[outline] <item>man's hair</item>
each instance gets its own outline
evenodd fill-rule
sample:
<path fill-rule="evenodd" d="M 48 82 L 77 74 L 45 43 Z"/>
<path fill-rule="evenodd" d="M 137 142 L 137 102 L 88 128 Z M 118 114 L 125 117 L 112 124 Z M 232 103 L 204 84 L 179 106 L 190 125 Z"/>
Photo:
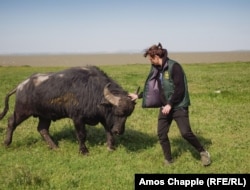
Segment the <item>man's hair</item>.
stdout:
<path fill-rule="evenodd" d="M 158 43 L 158 45 L 153 45 L 149 48 L 145 50 L 144 55 L 144 57 L 147 57 L 148 55 L 153 58 L 156 56 L 154 55 L 160 56 L 158 57 L 162 58 L 166 55 L 167 56 L 168 54 L 167 49 L 163 49 L 161 43 Z"/>

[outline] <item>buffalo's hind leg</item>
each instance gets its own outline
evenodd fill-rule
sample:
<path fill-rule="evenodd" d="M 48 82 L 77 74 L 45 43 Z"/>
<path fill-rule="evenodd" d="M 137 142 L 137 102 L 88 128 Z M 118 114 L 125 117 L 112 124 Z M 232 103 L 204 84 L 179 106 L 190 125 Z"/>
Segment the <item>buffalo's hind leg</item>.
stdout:
<path fill-rule="evenodd" d="M 51 120 L 40 117 L 39 118 L 39 123 L 37 129 L 43 138 L 47 143 L 51 149 L 55 149 L 59 147 L 54 143 L 54 142 L 51 137 L 49 133 L 49 129 L 51 122 Z"/>
<path fill-rule="evenodd" d="M 80 153 L 84 155 L 88 155 L 89 152 L 85 144 L 87 133 L 86 128 L 85 130 L 85 125 L 81 119 L 75 119 L 73 120 L 76 132 L 76 134 L 79 144 L 79 149 Z"/>
<path fill-rule="evenodd" d="M 30 118 L 30 115 L 24 114 L 19 114 L 19 113 L 15 111 L 13 114 L 13 115 L 10 116 L 8 120 L 8 124 L 6 136 L 4 143 L 7 147 L 8 146 L 11 144 L 14 131 L 18 125 L 28 118 L 29 116 Z"/>

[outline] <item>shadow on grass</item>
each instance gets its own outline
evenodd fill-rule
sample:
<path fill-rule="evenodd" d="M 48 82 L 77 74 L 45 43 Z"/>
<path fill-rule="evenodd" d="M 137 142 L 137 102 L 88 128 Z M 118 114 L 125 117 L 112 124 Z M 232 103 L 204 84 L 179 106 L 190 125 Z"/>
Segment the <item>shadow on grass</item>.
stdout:
<path fill-rule="evenodd" d="M 128 152 L 129 151 L 136 152 L 142 150 L 152 147 L 159 142 L 157 136 L 148 134 L 131 129 L 127 128 L 124 134 L 120 136 L 115 136 L 115 147 L 124 146 Z M 200 159 L 200 155 L 186 140 L 181 137 L 174 138 L 170 138 L 173 158 L 177 158 L 185 152 L 190 151 L 192 155 L 195 159 Z M 87 138 L 86 142 L 87 146 L 93 146 L 101 145 L 106 146 L 106 134 L 104 128 L 101 126 L 87 126 Z M 67 126 L 65 125 L 62 129 L 51 134 L 53 140 L 60 148 L 60 141 L 65 140 L 73 143 L 77 142 L 75 131 L 73 126 Z M 41 142 L 41 138 L 38 138 L 30 136 L 23 141 L 16 144 L 15 148 L 22 146 L 32 146 L 37 143 Z M 197 137 L 203 146 L 207 149 L 212 143 L 210 139 L 206 139 L 198 135 Z M 1 133 L 5 130 L 0 128 Z"/>
<path fill-rule="evenodd" d="M 181 137 L 177 137 L 179 138 L 170 139 L 171 143 L 172 151 L 172 155 L 174 159 L 179 157 L 183 153 L 189 151 L 190 151 L 192 155 L 195 159 L 200 160 L 200 156 L 199 154 L 194 147 L 190 144 L 184 139 Z M 208 148 L 211 146 L 212 142 L 210 139 L 206 139 L 200 136 L 197 136 L 198 139 L 205 149 L 209 151 Z"/>
<path fill-rule="evenodd" d="M 129 151 L 135 152 L 152 147 L 157 143 L 159 143 L 157 136 L 144 133 L 128 128 L 123 135 L 119 136 L 115 136 L 115 147 L 123 146 Z M 172 150 L 172 154 L 174 158 L 181 156 L 181 154 L 187 151 L 190 151 L 192 155 L 195 159 L 200 159 L 200 155 L 186 140 L 180 137 L 170 139 L 171 143 Z M 87 143 L 91 146 L 101 145 L 106 146 L 106 134 L 104 128 L 99 126 L 98 127 L 94 126 L 87 126 Z M 53 138 L 56 142 L 56 143 L 63 139 L 74 142 L 78 141 L 77 140 L 75 134 L 74 127 L 64 127 L 63 130 L 57 132 L 57 133 L 53 134 Z M 205 149 L 209 148 L 212 143 L 210 139 L 206 139 L 200 136 L 197 137 L 203 146 L 204 145 Z"/>
<path fill-rule="evenodd" d="M 154 146 L 157 142 L 157 138 L 153 135 L 149 135 L 145 133 L 140 132 L 130 129 L 126 129 L 124 134 L 119 136 L 114 136 L 115 140 L 115 147 L 121 146 L 121 145 L 125 147 L 128 151 L 134 151 L 134 152 Z M 86 143 L 90 145 L 88 146 L 92 146 L 101 145 L 106 146 L 106 134 L 104 128 L 99 126 L 88 126 L 86 127 L 87 131 L 87 138 Z M 66 127 L 66 126 L 60 131 L 56 132 L 53 134 L 51 134 L 54 141 L 60 146 L 60 140 L 64 139 L 70 141 L 75 142 L 77 141 L 74 129 L 73 127 Z"/>

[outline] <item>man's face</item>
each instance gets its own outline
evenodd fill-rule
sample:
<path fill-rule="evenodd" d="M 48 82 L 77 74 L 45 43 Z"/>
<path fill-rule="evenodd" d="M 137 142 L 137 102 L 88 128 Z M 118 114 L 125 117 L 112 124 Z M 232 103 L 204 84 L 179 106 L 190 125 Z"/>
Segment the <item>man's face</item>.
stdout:
<path fill-rule="evenodd" d="M 154 57 L 148 56 L 149 61 L 150 59 L 151 64 L 156 65 L 154 66 L 159 66 L 160 64 L 160 57 L 156 55 Z"/>

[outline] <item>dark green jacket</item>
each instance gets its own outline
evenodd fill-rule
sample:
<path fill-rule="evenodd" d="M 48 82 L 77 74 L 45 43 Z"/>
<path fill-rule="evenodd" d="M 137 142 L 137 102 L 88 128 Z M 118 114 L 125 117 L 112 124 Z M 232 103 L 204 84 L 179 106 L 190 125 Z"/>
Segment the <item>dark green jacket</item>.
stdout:
<path fill-rule="evenodd" d="M 175 90 L 176 90 L 176 88 L 174 84 L 173 77 L 172 79 L 173 72 L 172 72 L 174 64 L 180 64 L 175 61 L 170 59 L 169 59 L 165 65 L 162 71 L 161 70 L 162 76 L 162 87 L 166 101 L 166 102 L 164 103 L 169 104 L 174 108 L 172 109 L 177 109 L 181 107 L 187 107 L 190 105 L 190 101 L 187 82 L 186 76 L 181 66 L 179 65 L 181 68 L 183 76 L 184 84 L 184 93 L 180 101 L 178 102 L 173 103 L 172 100 L 171 100 Z"/>

